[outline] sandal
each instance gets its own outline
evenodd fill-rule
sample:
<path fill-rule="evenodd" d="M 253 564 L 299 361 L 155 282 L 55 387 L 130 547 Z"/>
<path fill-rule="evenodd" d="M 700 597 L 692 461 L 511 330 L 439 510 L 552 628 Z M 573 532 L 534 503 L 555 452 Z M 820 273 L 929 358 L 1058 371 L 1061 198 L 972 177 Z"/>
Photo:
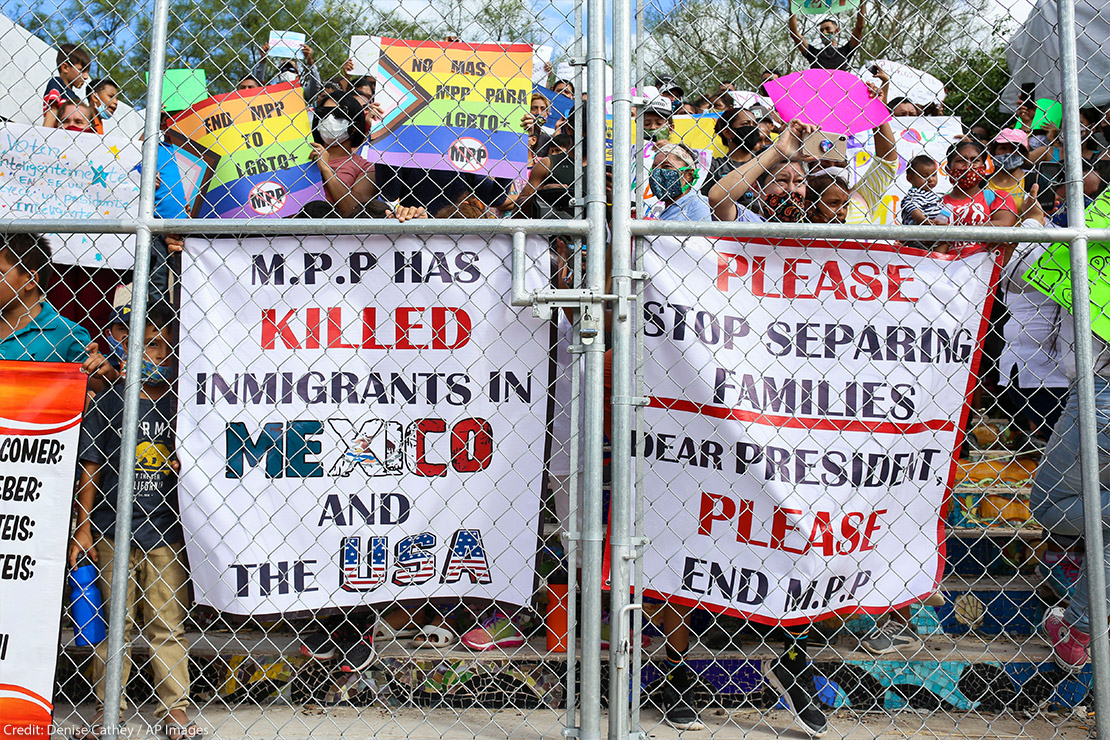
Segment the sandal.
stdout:
<path fill-rule="evenodd" d="M 164 736 L 168 740 L 186 740 L 203 736 L 208 733 L 194 721 L 190 720 L 187 724 L 182 724 L 171 720 L 165 719 L 161 728 Z"/>
<path fill-rule="evenodd" d="M 388 622 L 383 619 L 376 622 L 373 631 L 373 640 L 375 644 L 379 644 L 387 642 L 392 642 L 415 637 L 420 633 L 421 628 L 417 626 L 395 629 Z"/>
<path fill-rule="evenodd" d="M 418 634 L 414 636 L 411 642 L 412 647 L 417 649 L 426 648 L 446 649 L 458 642 L 459 638 L 453 631 L 441 625 L 428 625 L 421 627 Z"/>

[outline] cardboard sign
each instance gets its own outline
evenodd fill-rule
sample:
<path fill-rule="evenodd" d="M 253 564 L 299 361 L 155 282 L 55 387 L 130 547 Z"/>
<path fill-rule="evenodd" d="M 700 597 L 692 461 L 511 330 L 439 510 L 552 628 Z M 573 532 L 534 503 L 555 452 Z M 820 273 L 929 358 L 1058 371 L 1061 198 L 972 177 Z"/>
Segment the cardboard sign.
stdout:
<path fill-rule="evenodd" d="M 851 12 L 858 8 L 860 0 L 790 0 L 790 13 L 810 15 L 825 15 Z"/>
<path fill-rule="evenodd" d="M 172 119 L 171 128 L 221 157 L 206 191 L 201 217 L 233 218 L 282 217 L 295 214 L 309 201 L 325 199 L 319 167 L 310 159 L 309 118 L 300 86 L 292 83 L 280 84 L 217 96 L 196 104 Z"/>
<path fill-rule="evenodd" d="M 269 45 L 268 56 L 275 58 L 304 59 L 302 47 L 306 42 L 306 35 L 302 33 L 289 31 L 279 31 L 271 30 L 269 38 Z"/>
<path fill-rule="evenodd" d="M 164 71 L 163 80 L 162 107 L 164 111 L 171 113 L 182 111 L 208 96 L 205 69 L 169 69 Z M 149 72 L 144 76 L 149 84 Z"/>

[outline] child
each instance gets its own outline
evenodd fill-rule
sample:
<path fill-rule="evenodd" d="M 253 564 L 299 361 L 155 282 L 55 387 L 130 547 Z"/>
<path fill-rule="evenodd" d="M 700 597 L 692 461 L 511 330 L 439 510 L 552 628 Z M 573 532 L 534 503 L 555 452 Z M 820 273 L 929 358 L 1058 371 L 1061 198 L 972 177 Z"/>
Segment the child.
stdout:
<path fill-rule="evenodd" d="M 65 102 L 80 103 L 85 99 L 89 76 L 88 71 L 91 61 L 89 53 L 73 44 L 66 43 L 60 45 L 56 60 L 58 71 L 58 76 L 51 78 L 48 83 L 44 94 L 43 127 L 56 128 L 59 123 L 58 108 Z"/>
<path fill-rule="evenodd" d="M 43 236 L 31 233 L 0 233 L 0 359 L 57 362 L 83 362 L 90 339 L 86 330 L 61 316 L 45 298 L 43 287 L 51 268 L 51 248 Z"/>
<path fill-rule="evenodd" d="M 118 85 L 109 78 L 99 79 L 92 83 L 92 92 L 89 98 L 89 105 L 93 112 L 92 124 L 94 132 L 104 135 L 104 122 L 110 119 L 116 111 L 119 103 L 118 99 L 119 91 Z"/>
<path fill-rule="evenodd" d="M 131 361 L 126 370 L 142 374 L 140 397 L 130 557 L 131 584 L 120 588 L 128 602 L 125 639 L 129 644 L 137 616 L 136 603 L 141 592 L 143 621 L 148 631 L 155 688 L 162 712 L 161 727 L 170 740 L 192 738 L 205 733 L 186 714 L 190 681 L 184 623 L 187 611 L 188 576 L 176 497 L 176 476 L 179 466 L 174 453 L 174 417 L 176 401 L 172 385 L 175 369 L 172 354 L 173 312 L 167 305 L 154 305 L 148 313 L 144 337 L 145 349 L 141 362 Z M 120 471 L 124 384 L 116 383 L 97 396 L 88 409 L 82 426 L 79 458 L 81 465 L 77 494 L 77 526 L 68 551 L 71 566 L 83 553 L 100 566 L 102 596 L 106 606 L 113 596 L 112 572 L 115 547 L 116 501 Z M 104 697 L 107 644 L 106 640 L 96 648 L 96 696 L 102 704 Z M 129 653 L 124 657 L 123 682 L 125 687 L 131 667 Z M 94 721 L 92 734 L 99 729 Z"/>
<path fill-rule="evenodd" d="M 951 220 L 944 207 L 941 196 L 934 191 L 938 180 L 938 165 L 929 155 L 922 154 L 913 158 L 906 171 L 906 176 L 911 188 L 903 199 L 901 207 L 901 220 L 904 225 L 947 225 Z M 915 242 L 909 242 L 905 245 L 925 249 L 933 249 L 932 245 Z"/>

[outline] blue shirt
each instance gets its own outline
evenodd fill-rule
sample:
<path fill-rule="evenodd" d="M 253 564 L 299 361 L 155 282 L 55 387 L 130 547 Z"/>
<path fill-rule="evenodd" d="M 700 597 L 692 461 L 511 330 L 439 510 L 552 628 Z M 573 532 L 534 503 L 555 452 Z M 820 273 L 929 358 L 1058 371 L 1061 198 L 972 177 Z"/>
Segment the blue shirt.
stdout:
<path fill-rule="evenodd" d="M 50 303 L 44 299 L 40 304 L 41 309 L 28 325 L 0 341 L 0 359 L 7 360 L 55 362 L 83 362 L 86 356 L 84 348 L 90 343 L 90 336 L 84 328 L 62 317 Z"/>
<path fill-rule="evenodd" d="M 665 221 L 707 221 L 712 220 L 712 212 L 707 200 L 697 189 L 691 188 L 674 203 L 666 207 L 658 218 Z"/>

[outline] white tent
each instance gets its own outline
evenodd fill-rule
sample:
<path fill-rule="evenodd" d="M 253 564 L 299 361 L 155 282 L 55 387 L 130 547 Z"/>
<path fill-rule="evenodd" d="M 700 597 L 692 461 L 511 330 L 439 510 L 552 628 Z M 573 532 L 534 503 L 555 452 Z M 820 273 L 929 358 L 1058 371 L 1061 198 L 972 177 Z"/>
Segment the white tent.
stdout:
<path fill-rule="evenodd" d="M 0 13 L 0 116 L 15 122 L 37 125 L 42 123 L 42 101 L 47 81 L 56 74 L 56 58 L 57 50 Z M 121 102 L 114 116 L 105 123 L 105 133 L 137 139 L 143 130 L 143 115 Z"/>
<path fill-rule="evenodd" d="M 1012 77 L 1003 94 L 1003 109 L 1015 110 L 1018 94 L 1024 84 L 1032 84 L 1035 88 L 1032 99 L 1048 98 L 1062 102 L 1062 89 L 1059 41 L 1057 31 L 1057 0 L 1039 0 L 1025 22 L 1013 35 L 1007 45 L 1006 58 Z M 1075 11 L 1079 99 L 1080 107 L 1104 106 L 1110 103 L 1110 0 L 1076 0 Z"/>

